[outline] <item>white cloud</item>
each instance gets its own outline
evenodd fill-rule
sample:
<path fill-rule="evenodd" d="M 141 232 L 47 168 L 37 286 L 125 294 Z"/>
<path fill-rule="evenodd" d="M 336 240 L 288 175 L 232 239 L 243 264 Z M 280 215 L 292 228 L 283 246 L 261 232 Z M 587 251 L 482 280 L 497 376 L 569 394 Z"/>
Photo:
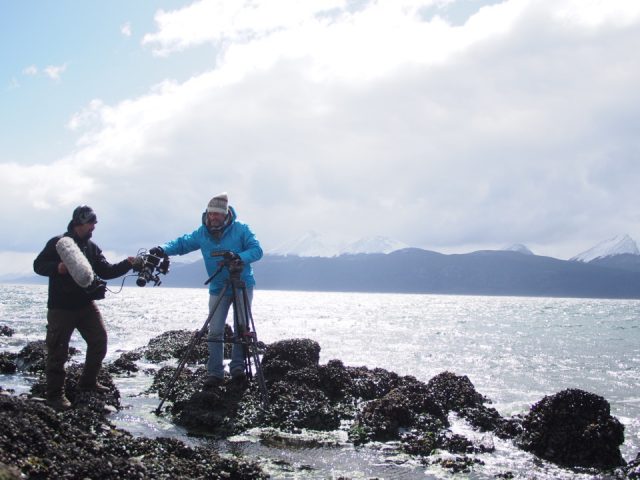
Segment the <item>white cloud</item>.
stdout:
<path fill-rule="evenodd" d="M 34 76 L 38 74 L 38 70 L 37 66 L 33 65 L 31 65 L 23 69 L 23 74 L 30 76 Z"/>
<path fill-rule="evenodd" d="M 423 7 L 444 3 L 413 1 L 367 1 L 350 10 L 350 2 L 281 2 L 289 9 L 275 10 L 273 2 L 198 2 L 185 9 L 157 14 L 158 31 L 143 40 L 159 54 L 176 54 L 191 46 L 211 44 L 219 54 L 208 70 L 183 82 L 163 81 L 146 94 L 111 105 L 96 99 L 70 119 L 69 127 L 79 134 L 77 148 L 65 158 L 46 166 L 0 165 L 0 207 L 5 218 L 19 218 L 8 206 L 22 201 L 27 211 L 47 212 L 65 226 L 73 204 L 89 202 L 102 217 L 99 235 L 116 251 L 154 245 L 195 228 L 210 195 L 227 189 L 241 219 L 250 223 L 268 249 L 310 230 L 338 232 L 352 238 L 381 234 L 414 245 L 443 250 L 468 245 L 501 246 L 524 242 L 538 253 L 568 257 L 615 233 L 628 232 L 640 240 L 639 141 L 633 126 L 639 112 L 640 62 L 627 53 L 640 42 L 637 11 L 622 2 L 576 2 L 568 0 L 513 0 L 485 7 L 457 27 L 437 16 L 425 16 Z M 17 232 L 18 241 L 32 242 L 32 231 Z"/>
<path fill-rule="evenodd" d="M 126 37 L 131 37 L 132 33 L 132 29 L 131 24 L 130 22 L 127 22 L 122 25 L 121 24 L 120 30 L 121 34 Z"/>
<path fill-rule="evenodd" d="M 17 78 L 16 77 L 12 77 L 9 82 L 7 89 L 9 91 L 14 90 L 20 88 L 20 84 Z"/>
<path fill-rule="evenodd" d="M 67 62 L 66 64 L 56 66 L 54 65 L 49 65 L 43 69 L 44 73 L 51 79 L 57 81 L 61 80 L 61 75 L 65 72 L 67 67 Z"/>
<path fill-rule="evenodd" d="M 202 0 L 180 10 L 169 12 L 160 10 L 156 15 L 155 20 L 159 27 L 159 32 L 143 36 L 143 44 L 156 44 L 155 54 L 164 55 L 204 43 L 216 42 L 225 39 L 239 42 L 262 37 L 272 32 L 290 28 L 306 22 L 317 13 L 344 7 L 346 0 L 331 0 L 300 2 L 293 0 L 282 0 L 278 2 L 256 2 L 248 0 L 232 1 L 227 0 L 221 1 Z"/>

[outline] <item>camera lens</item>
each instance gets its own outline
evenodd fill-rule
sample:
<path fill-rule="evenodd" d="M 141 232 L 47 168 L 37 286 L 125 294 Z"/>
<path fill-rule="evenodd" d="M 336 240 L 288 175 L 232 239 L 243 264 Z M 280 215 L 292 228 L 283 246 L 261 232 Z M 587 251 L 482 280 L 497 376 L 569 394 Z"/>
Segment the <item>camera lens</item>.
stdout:
<path fill-rule="evenodd" d="M 145 286 L 147 282 L 145 278 L 141 277 L 138 277 L 136 281 L 136 283 L 139 287 L 143 287 Z"/>

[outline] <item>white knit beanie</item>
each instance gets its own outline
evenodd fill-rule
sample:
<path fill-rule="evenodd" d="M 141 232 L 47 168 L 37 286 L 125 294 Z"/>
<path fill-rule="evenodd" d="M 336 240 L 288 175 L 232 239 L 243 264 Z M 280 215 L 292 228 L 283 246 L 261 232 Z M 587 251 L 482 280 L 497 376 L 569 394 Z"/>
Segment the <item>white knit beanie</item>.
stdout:
<path fill-rule="evenodd" d="M 209 202 L 207 208 L 207 212 L 210 213 L 214 212 L 219 213 L 226 215 L 228 214 L 228 197 L 226 191 L 213 197 Z"/>

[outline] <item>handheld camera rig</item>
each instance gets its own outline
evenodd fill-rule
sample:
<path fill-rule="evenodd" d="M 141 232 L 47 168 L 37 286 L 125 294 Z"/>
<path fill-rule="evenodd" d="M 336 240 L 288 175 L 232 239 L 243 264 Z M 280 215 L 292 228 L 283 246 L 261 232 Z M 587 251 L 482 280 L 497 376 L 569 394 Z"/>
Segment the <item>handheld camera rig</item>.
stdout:
<path fill-rule="evenodd" d="M 141 251 L 137 255 L 133 265 L 133 270 L 138 273 L 138 277 L 136 280 L 136 284 L 140 287 L 144 287 L 148 282 L 152 282 L 156 287 L 162 283 L 159 277 L 160 274 L 166 275 L 169 270 L 170 261 L 168 255 L 156 255 L 146 251 Z"/>

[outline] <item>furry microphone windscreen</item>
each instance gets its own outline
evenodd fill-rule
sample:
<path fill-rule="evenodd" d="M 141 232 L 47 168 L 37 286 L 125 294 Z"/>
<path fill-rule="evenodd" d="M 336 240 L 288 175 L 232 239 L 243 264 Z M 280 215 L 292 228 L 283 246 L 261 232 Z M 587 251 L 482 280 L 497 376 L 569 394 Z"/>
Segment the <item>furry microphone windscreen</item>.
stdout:
<path fill-rule="evenodd" d="M 56 250 L 66 267 L 74 281 L 82 288 L 87 288 L 94 281 L 94 272 L 88 260 L 79 248 L 73 239 L 69 237 L 62 237 L 56 244 Z"/>

